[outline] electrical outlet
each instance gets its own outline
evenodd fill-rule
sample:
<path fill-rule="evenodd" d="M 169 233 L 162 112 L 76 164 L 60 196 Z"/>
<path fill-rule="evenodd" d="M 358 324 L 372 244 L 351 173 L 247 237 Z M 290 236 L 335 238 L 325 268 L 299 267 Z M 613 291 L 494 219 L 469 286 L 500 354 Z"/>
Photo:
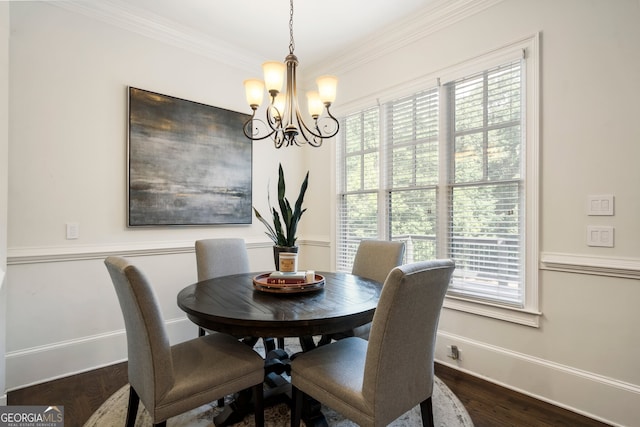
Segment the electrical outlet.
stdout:
<path fill-rule="evenodd" d="M 453 346 L 447 346 L 447 357 L 449 357 L 455 360 L 459 360 L 460 358 L 460 351 L 456 345 L 451 345 Z"/>

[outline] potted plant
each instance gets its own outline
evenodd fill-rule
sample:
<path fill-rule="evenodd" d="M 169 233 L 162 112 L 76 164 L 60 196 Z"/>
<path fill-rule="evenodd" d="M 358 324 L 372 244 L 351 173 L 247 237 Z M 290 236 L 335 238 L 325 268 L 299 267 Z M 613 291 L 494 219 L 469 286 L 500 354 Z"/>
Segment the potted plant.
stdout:
<path fill-rule="evenodd" d="M 269 207 L 272 214 L 273 226 L 253 207 L 256 218 L 262 222 L 268 230 L 264 233 L 274 242 L 274 260 L 276 269 L 279 269 L 279 252 L 298 252 L 298 248 L 296 244 L 297 236 L 296 237 L 297 227 L 302 215 L 306 210 L 302 206 L 308 183 L 309 172 L 307 171 L 306 175 L 303 181 L 296 201 L 293 210 L 285 194 L 286 187 L 283 170 L 281 164 L 279 164 L 278 193 L 278 204 L 280 212 L 274 207 L 272 207 L 269 195 L 268 198 Z"/>

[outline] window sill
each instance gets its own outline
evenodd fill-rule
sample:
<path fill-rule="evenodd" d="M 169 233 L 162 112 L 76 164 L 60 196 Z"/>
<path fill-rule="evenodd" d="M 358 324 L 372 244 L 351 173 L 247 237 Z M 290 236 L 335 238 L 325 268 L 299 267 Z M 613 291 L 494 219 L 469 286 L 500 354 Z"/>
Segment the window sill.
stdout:
<path fill-rule="evenodd" d="M 523 325 L 538 328 L 541 313 L 533 310 L 521 309 L 495 305 L 489 303 L 476 301 L 452 296 L 446 296 L 443 307 L 450 309 L 469 313 Z"/>

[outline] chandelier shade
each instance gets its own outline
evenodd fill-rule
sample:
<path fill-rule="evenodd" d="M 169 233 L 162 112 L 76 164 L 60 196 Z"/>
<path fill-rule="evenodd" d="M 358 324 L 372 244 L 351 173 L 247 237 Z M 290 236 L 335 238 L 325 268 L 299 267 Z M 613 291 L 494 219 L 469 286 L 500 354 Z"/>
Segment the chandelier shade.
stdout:
<path fill-rule="evenodd" d="M 244 83 L 247 102 L 252 110 L 252 115 L 243 126 L 245 136 L 254 141 L 272 138 L 276 147 L 307 144 L 319 148 L 324 140 L 335 136 L 339 129 L 339 121 L 330 113 L 330 107 L 335 100 L 337 91 L 337 77 L 330 75 L 321 76 L 315 80 L 319 90 L 307 92 L 307 106 L 311 124 L 305 122 L 298 103 L 296 71 L 298 60 L 294 54 L 293 21 L 293 0 L 290 0 L 290 36 L 289 53 L 286 57 L 284 63 L 276 61 L 268 61 L 262 64 L 264 80 L 254 79 L 247 79 Z M 256 117 L 258 109 L 262 104 L 265 88 L 269 95 L 269 103 L 266 107 L 266 116 L 264 120 Z"/>
<path fill-rule="evenodd" d="M 255 79 L 248 79 L 244 81 L 244 83 L 247 103 L 251 106 L 258 106 L 262 104 L 264 96 L 264 91 L 265 85 L 261 80 Z"/>
<path fill-rule="evenodd" d="M 337 77 L 330 75 L 325 75 L 315 79 L 318 86 L 319 95 L 322 102 L 329 105 L 335 101 L 337 89 Z"/>
<path fill-rule="evenodd" d="M 285 66 L 283 63 L 275 61 L 266 61 L 262 66 L 264 77 L 265 87 L 270 94 L 273 90 L 277 93 L 281 91 L 284 81 Z"/>

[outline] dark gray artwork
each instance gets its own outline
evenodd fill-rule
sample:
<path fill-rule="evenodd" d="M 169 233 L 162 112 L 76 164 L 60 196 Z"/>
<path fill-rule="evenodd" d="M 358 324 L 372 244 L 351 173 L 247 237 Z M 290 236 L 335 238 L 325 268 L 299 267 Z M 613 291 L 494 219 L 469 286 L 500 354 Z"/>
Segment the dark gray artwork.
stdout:
<path fill-rule="evenodd" d="M 129 105 L 128 212 L 129 226 L 235 224 L 250 224 L 252 219 L 252 144 L 243 134 L 243 124 L 250 116 L 239 113 L 130 87 L 129 92 Z"/>

